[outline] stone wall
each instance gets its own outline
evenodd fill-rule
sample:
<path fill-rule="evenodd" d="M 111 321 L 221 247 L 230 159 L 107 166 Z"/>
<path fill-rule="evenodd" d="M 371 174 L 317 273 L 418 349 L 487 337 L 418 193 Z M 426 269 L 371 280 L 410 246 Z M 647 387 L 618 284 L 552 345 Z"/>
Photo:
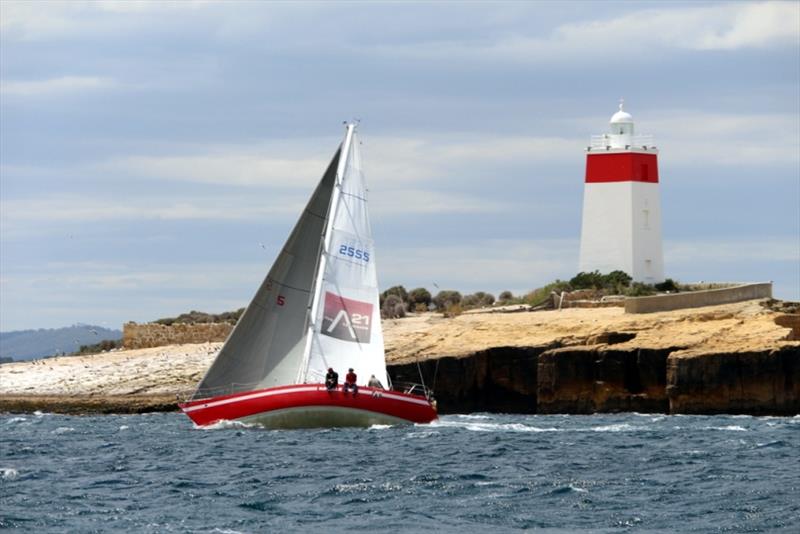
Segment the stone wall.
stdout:
<path fill-rule="evenodd" d="M 772 297 L 772 282 L 762 283 L 745 284 L 727 288 L 688 292 L 664 295 L 630 298 L 625 301 L 625 313 L 648 313 L 698 307 L 717 305 Z"/>
<path fill-rule="evenodd" d="M 123 325 L 123 346 L 127 349 L 134 349 L 154 347 L 177 344 L 215 342 L 225 341 L 234 325 L 226 323 L 204 323 L 192 324 L 176 323 L 168 326 L 156 323 L 139 324 L 134 322 L 130 322 Z"/>

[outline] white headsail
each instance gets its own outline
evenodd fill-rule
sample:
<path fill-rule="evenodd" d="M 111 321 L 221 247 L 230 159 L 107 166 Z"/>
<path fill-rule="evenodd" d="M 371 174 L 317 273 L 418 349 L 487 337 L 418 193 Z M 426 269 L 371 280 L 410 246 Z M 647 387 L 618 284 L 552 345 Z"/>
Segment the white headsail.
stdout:
<path fill-rule="evenodd" d="M 383 336 L 380 319 L 379 298 L 374 248 L 367 207 L 367 194 L 360 153 L 360 147 L 354 125 L 349 125 L 344 144 L 329 215 L 330 219 L 325 235 L 323 256 L 320 264 L 308 340 L 308 363 L 300 380 L 306 382 L 321 382 L 328 368 L 332 367 L 342 375 L 351 367 L 355 369 L 362 384 L 373 374 L 386 385 L 386 371 Z"/>

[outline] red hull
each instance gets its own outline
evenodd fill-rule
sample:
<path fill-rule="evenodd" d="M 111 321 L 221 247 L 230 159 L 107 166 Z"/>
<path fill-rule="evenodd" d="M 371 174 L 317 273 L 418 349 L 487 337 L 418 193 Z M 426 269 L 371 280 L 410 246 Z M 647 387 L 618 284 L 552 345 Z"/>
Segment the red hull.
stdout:
<path fill-rule="evenodd" d="M 205 426 L 224 420 L 252 422 L 271 427 L 309 427 L 358 426 L 376 424 L 415 423 L 429 423 L 437 418 L 436 411 L 424 397 L 360 386 L 357 394 L 343 392 L 340 388 L 330 392 L 321 384 L 299 384 L 252 391 L 187 402 L 178 406 L 198 425 Z"/>

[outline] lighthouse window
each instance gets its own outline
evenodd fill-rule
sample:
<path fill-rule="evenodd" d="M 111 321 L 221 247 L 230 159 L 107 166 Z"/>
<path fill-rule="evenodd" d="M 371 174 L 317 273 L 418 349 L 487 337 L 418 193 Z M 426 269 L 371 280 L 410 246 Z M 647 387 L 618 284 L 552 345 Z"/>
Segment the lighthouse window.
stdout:
<path fill-rule="evenodd" d="M 643 219 L 643 227 L 644 229 L 648 229 L 650 228 L 649 223 L 649 211 L 648 209 L 644 209 L 643 211 L 642 209 Z"/>
<path fill-rule="evenodd" d="M 645 163 L 646 164 L 641 164 L 641 180 L 646 182 L 649 181 L 649 166 Z"/>

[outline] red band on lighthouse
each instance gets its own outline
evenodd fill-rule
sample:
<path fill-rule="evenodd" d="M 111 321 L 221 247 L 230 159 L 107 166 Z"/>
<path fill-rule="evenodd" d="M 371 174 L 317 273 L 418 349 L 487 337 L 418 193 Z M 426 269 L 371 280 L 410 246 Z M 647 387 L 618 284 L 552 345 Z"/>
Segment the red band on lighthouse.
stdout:
<path fill-rule="evenodd" d="M 646 154 L 631 152 L 623 153 L 603 153 L 587 154 L 587 161 L 585 183 L 634 182 L 658 183 L 658 175 L 657 156 L 653 154 Z"/>

